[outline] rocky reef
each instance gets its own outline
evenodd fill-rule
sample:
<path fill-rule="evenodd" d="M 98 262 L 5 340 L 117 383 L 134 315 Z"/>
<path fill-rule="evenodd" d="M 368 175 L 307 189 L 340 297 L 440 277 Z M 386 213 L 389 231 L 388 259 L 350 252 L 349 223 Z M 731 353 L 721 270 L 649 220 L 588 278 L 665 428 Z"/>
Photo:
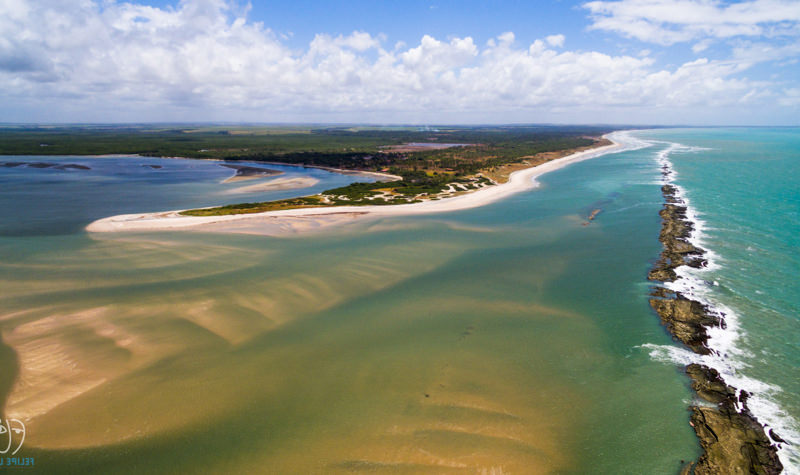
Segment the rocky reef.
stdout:
<path fill-rule="evenodd" d="M 776 452 L 782 439 L 771 431 L 769 438 L 764 428 L 746 407 L 748 394 L 726 384 L 716 370 L 700 364 L 691 364 L 685 368 L 699 399 L 690 408 L 690 420 L 704 452 L 698 460 L 685 467 L 682 472 L 706 475 L 727 474 L 777 474 L 784 470 Z M 674 186 L 667 184 L 662 187 L 665 203 L 660 213 L 662 224 L 660 239 L 664 247 L 660 257 L 648 275 L 649 280 L 662 283 L 676 281 L 675 268 L 686 265 L 698 268 L 706 267 L 705 251 L 688 242 L 694 227 L 687 217 L 687 209 Z M 685 345 L 697 354 L 706 355 L 713 353 L 707 344 L 709 327 L 725 325 L 724 316 L 715 315 L 704 305 L 662 285 L 655 285 L 651 293 L 650 303 L 673 338 Z"/>
<path fill-rule="evenodd" d="M 697 353 L 705 355 L 711 352 L 707 346 L 708 335 L 706 328 L 712 325 L 720 325 L 721 319 L 709 313 L 704 305 L 696 301 L 688 299 L 678 292 L 671 297 L 650 299 L 650 303 L 665 325 L 674 338 L 680 341 Z"/>
<path fill-rule="evenodd" d="M 712 404 L 708 406 L 695 405 L 691 407 L 691 422 L 697 434 L 704 452 L 694 467 L 694 474 L 732 474 L 736 473 L 751 474 L 778 474 L 783 468 L 777 456 L 776 449 L 765 433 L 764 429 L 750 412 L 747 406 L 747 391 L 739 391 L 726 384 L 715 370 L 698 364 L 691 364 L 685 370 L 692 380 L 692 387 L 703 400 Z"/>

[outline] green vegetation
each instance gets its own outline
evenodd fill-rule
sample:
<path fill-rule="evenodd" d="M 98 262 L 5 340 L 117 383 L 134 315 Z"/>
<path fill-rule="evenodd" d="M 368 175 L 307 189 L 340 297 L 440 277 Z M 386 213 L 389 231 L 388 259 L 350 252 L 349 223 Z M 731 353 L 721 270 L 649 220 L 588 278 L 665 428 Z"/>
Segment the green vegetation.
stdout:
<path fill-rule="evenodd" d="M 235 127 L 222 129 L 205 127 L 159 128 L 148 126 L 87 126 L 83 127 L 0 127 L 0 154 L 11 155 L 74 155 L 137 154 L 151 156 L 178 156 L 190 158 L 239 158 L 254 154 L 266 156 L 294 152 L 320 152 L 335 153 L 372 151 L 385 144 L 380 137 L 342 135 L 342 136 L 314 133 L 312 129 L 284 128 L 267 129 L 263 128 Z"/>
<path fill-rule="evenodd" d="M 435 195 L 441 193 L 449 188 L 464 191 L 491 184 L 490 180 L 483 177 L 458 177 L 454 175 L 442 174 L 429 174 L 423 171 L 400 172 L 403 180 L 384 183 L 379 182 L 373 183 L 354 183 L 347 186 L 325 191 L 321 194 L 332 198 L 341 197 L 349 201 L 360 201 L 378 195 L 382 191 L 407 197 L 413 197 L 421 195 Z"/>
<path fill-rule="evenodd" d="M 325 191 L 321 195 L 266 203 L 249 203 L 189 211 L 183 214 L 198 216 L 251 213 L 300 207 L 341 205 L 391 204 L 414 202 L 424 198 L 437 198 L 490 184 L 479 172 L 493 172 L 523 160 L 535 159 L 541 162 L 554 158 L 551 154 L 593 145 L 597 136 L 612 130 L 604 127 L 518 126 L 443 127 L 434 130 L 406 127 L 228 126 L 223 125 L 205 126 L 94 126 L 0 126 L 0 155 L 75 155 L 128 154 L 271 162 L 389 173 L 401 176 L 403 180 L 387 183 L 355 183 L 345 187 Z M 462 146 L 439 149 L 404 148 L 409 143 L 458 144 Z"/>
<path fill-rule="evenodd" d="M 450 169 L 455 172 L 469 174 L 484 168 L 514 161 L 523 156 L 590 145 L 593 141 L 586 136 L 597 136 L 611 129 L 595 127 L 516 126 L 498 127 L 448 127 L 433 131 L 391 128 L 386 129 L 333 127 L 321 128 L 306 127 L 190 126 L 183 127 L 129 126 L 33 126 L 0 127 L 0 155 L 71 155 L 138 154 L 150 156 L 178 156 L 190 158 L 218 158 L 303 164 L 362 170 L 375 170 L 393 167 L 411 170 L 427 170 Z M 401 145 L 411 142 L 474 144 L 466 147 L 405 153 L 388 152 L 385 147 Z"/>
<path fill-rule="evenodd" d="M 211 208 L 206 208 L 184 211 L 179 214 L 190 216 L 216 216 L 238 214 L 242 214 L 257 213 L 287 209 L 292 209 L 325 206 L 325 205 L 318 196 L 309 196 L 269 202 L 251 203 L 243 203 Z"/>

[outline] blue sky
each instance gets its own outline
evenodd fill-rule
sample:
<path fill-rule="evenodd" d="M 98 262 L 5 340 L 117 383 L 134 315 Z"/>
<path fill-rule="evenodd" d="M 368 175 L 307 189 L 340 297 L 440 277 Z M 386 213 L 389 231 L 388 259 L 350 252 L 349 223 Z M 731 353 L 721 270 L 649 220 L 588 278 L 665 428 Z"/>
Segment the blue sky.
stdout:
<path fill-rule="evenodd" d="M 428 123 L 620 123 L 641 124 L 800 125 L 800 2 L 783 0 L 716 1 L 710 0 L 619 0 L 586 2 L 474 1 L 339 1 L 246 2 L 223 0 L 147 1 L 120 2 L 112 1 L 0 0 L 0 79 L 6 87 L 0 93 L 0 122 L 99 122 L 194 121 Z"/>
<path fill-rule="evenodd" d="M 442 38 L 450 36 L 471 36 L 481 43 L 506 31 L 515 31 L 521 41 L 530 42 L 545 35 L 562 33 L 566 30 L 578 30 L 586 26 L 585 15 L 580 12 L 579 4 L 568 2 L 494 1 L 365 1 L 334 1 L 298 0 L 290 2 L 269 1 L 253 2 L 239 2 L 232 4 L 248 10 L 248 18 L 254 21 L 260 21 L 279 34 L 293 34 L 290 44 L 304 49 L 317 33 L 348 35 L 354 31 L 366 31 L 374 34 L 383 33 L 392 41 L 418 42 L 421 37 L 426 34 Z M 177 2 L 167 1 L 144 3 L 165 8 L 173 7 Z"/>

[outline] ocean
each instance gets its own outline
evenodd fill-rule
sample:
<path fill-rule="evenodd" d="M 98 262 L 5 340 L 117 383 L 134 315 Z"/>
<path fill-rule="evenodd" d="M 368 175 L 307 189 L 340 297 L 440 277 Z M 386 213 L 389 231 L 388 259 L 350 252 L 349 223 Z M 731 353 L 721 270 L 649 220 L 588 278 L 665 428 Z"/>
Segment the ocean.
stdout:
<path fill-rule="evenodd" d="M 323 233 L 278 237 L 173 232 L 92 235 L 82 230 L 92 220 L 113 214 L 215 205 L 230 201 L 220 180 L 231 173 L 211 162 L 146 158 L 165 169 L 142 168 L 142 157 L 4 157 L 4 161 L 60 161 L 90 166 L 92 171 L 0 168 L 0 330 L 0 397 L 5 418 L 24 420 L 27 436 L 17 456 L 36 460 L 32 472 L 187 472 L 345 473 L 360 471 L 400 473 L 674 473 L 700 454 L 687 409 L 693 398 L 681 363 L 690 356 L 671 341 L 648 304 L 647 272 L 660 253 L 661 165 L 668 159 L 702 227 L 697 237 L 712 254 L 713 265 L 692 284 L 696 291 L 734 316 L 712 344 L 728 345 L 719 361 L 735 383 L 755 393 L 750 407 L 785 439 L 792 442 L 800 409 L 798 401 L 797 243 L 797 129 L 690 129 L 628 132 L 643 148 L 602 156 L 541 176 L 539 188 L 481 208 L 423 217 L 396 217 L 353 223 Z M 355 179 L 318 170 L 286 167 L 287 174 L 312 174 L 321 181 L 313 188 L 275 192 L 257 199 L 275 199 L 340 186 Z M 781 453 L 784 464 L 796 467 L 790 446 Z"/>
<path fill-rule="evenodd" d="M 658 161 L 672 172 L 667 181 L 678 186 L 682 196 L 689 204 L 690 218 L 697 226 L 692 242 L 708 251 L 709 264 L 706 269 L 696 270 L 685 267 L 674 287 L 695 297 L 723 315 L 727 327 L 714 330 L 709 345 L 718 354 L 704 358 L 674 347 L 651 347 L 655 358 L 681 363 L 698 362 L 717 369 L 728 383 L 754 394 L 748 404 L 754 415 L 787 442 L 779 453 L 786 473 L 800 473 L 800 335 L 800 209 L 800 131 L 796 128 L 729 128 L 645 131 L 633 134 L 652 143 Z"/>

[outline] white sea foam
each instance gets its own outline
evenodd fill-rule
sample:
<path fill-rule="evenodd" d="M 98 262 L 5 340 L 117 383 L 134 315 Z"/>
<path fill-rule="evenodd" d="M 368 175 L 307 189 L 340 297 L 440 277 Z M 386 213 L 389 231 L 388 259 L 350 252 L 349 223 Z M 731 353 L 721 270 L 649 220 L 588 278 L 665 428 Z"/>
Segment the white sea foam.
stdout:
<path fill-rule="evenodd" d="M 634 130 L 625 130 L 623 131 L 616 131 L 607 135 L 607 138 L 615 142 L 624 144 L 626 151 L 637 150 L 651 146 L 657 141 L 646 140 L 632 134 L 638 131 Z"/>
<path fill-rule="evenodd" d="M 768 431 L 772 429 L 788 443 L 777 444 L 779 457 L 787 474 L 800 474 L 800 430 L 797 422 L 774 401 L 774 396 L 782 391 L 780 387 L 749 377 L 744 373 L 749 366 L 746 359 L 754 357 L 739 344 L 746 336 L 736 311 L 722 303 L 717 297 L 713 288 L 719 284 L 713 280 L 709 281 L 708 274 L 724 268 L 723 258 L 709 248 L 708 224 L 691 204 L 685 189 L 675 183 L 678 176 L 670 159 L 671 154 L 684 153 L 694 153 L 708 149 L 685 146 L 679 143 L 653 141 L 649 143 L 667 146 L 655 153 L 655 158 L 663 173 L 661 183 L 673 186 L 677 192 L 675 196 L 686 208 L 686 217 L 694 226 L 687 241 L 696 246 L 705 250 L 704 258 L 707 262 L 706 266 L 700 269 L 684 266 L 675 269 L 677 280 L 665 283 L 665 287 L 682 294 L 707 306 L 710 313 L 720 317 L 724 322 L 722 326 L 708 328 L 708 345 L 713 353 L 709 355 L 699 355 L 686 349 L 674 346 L 647 344 L 641 345 L 655 361 L 667 362 L 684 366 L 694 362 L 715 369 L 728 384 L 751 395 L 747 402 L 750 412 L 767 428 L 767 436 L 775 443 Z"/>

